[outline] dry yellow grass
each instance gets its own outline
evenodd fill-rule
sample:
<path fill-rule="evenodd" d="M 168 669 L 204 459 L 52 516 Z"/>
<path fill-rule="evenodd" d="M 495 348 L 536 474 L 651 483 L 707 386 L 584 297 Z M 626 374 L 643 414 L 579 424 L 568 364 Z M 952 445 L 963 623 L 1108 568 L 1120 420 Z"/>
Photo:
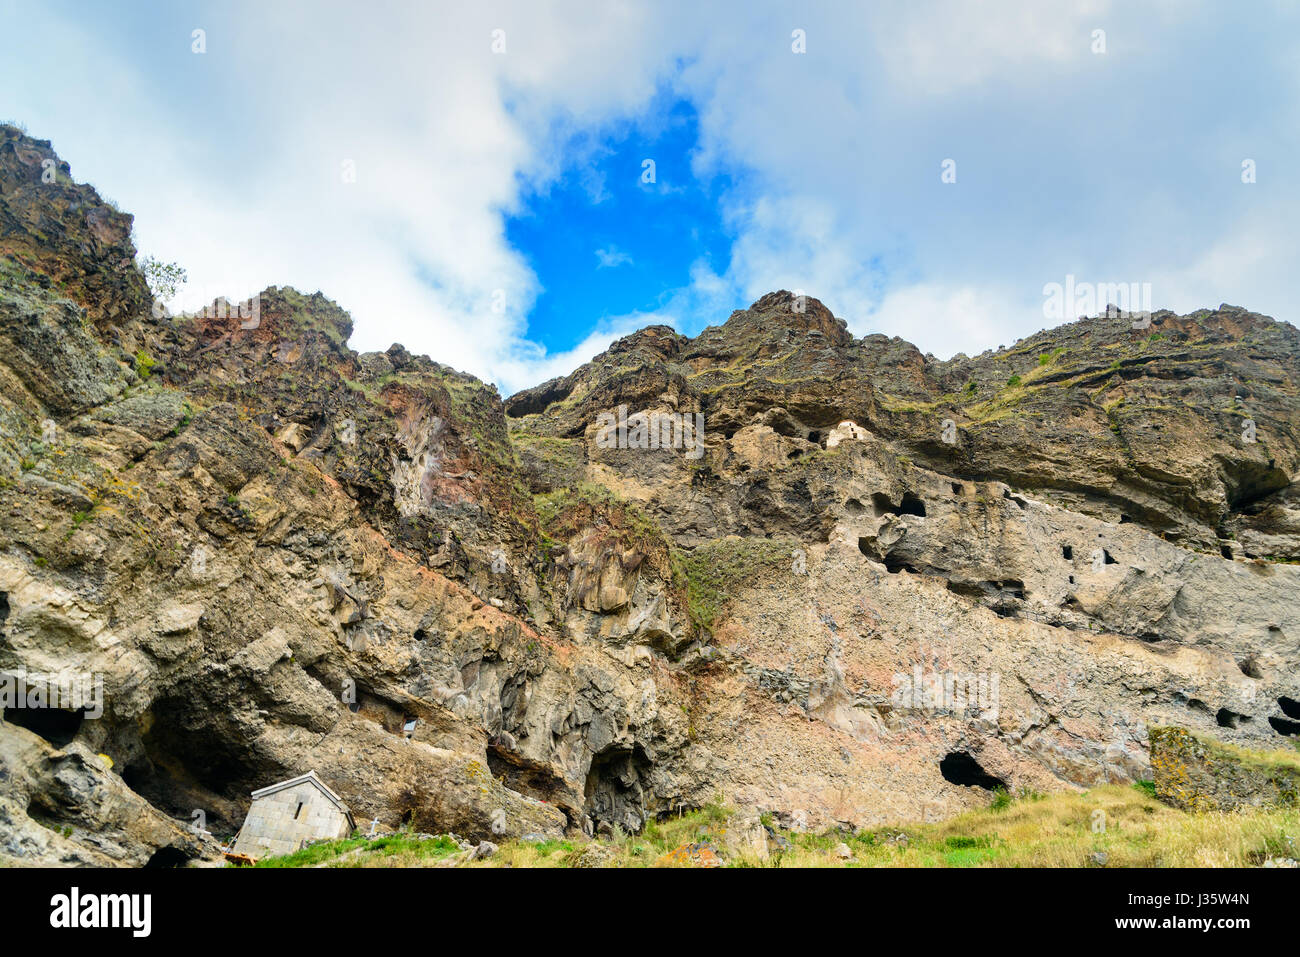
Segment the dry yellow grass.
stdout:
<path fill-rule="evenodd" d="M 732 813 L 721 803 L 665 821 L 650 822 L 642 833 L 592 842 L 553 840 L 540 843 L 506 841 L 494 856 L 460 866 L 533 868 L 582 866 L 639 867 L 667 866 L 660 859 L 677 846 L 704 841 L 721 851 L 730 866 L 789 867 L 1097 867 L 1097 854 L 1104 854 L 1107 867 L 1238 867 L 1259 865 L 1267 857 L 1300 858 L 1300 808 L 1191 813 L 1168 807 L 1134 786 L 1107 785 L 1085 792 L 1024 797 L 970 812 L 941 823 L 885 827 L 859 833 L 781 834 L 792 846 L 761 861 L 756 855 L 728 851 L 726 837 Z M 331 860 L 329 848 L 317 846 L 301 861 L 319 866 L 386 867 L 432 866 L 454 849 L 398 835 L 371 852 L 360 840 L 337 842 L 339 858 Z M 833 851 L 843 841 L 853 857 L 843 861 Z"/>

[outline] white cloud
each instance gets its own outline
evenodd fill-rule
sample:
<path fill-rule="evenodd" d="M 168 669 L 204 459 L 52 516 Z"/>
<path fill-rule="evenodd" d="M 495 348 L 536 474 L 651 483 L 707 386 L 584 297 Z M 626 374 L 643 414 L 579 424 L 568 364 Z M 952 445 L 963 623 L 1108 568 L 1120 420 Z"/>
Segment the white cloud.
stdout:
<path fill-rule="evenodd" d="M 567 371 L 636 323 L 663 321 L 690 332 L 775 288 L 803 289 L 847 319 L 853 331 L 899 334 L 940 355 L 981 351 L 1042 327 L 1041 286 L 1069 274 L 1152 280 L 1158 306 L 1193 308 L 1223 299 L 1294 320 L 1297 193 L 1287 176 L 1288 142 L 1300 89 L 1280 6 L 1246 22 L 1211 7 L 1189 21 L 1169 2 L 1148 8 L 1013 0 L 995 5 L 951 0 L 925 5 L 746 6 L 745 13 L 693 3 L 438 5 L 232 3 L 180 11 L 164 6 L 134 15 L 0 1 L 0 86 L 12 94 L 6 108 L 135 216 L 143 249 L 188 266 L 194 286 L 240 298 L 271 284 L 321 290 L 354 314 L 354 348 L 381 349 L 395 341 L 514 390 Z M 723 210 L 735 238 L 726 270 L 697 262 L 684 289 L 666 291 L 660 312 L 610 319 L 567 353 L 551 354 L 526 338 L 526 317 L 541 289 L 538 277 L 505 237 L 504 217 L 571 168 L 595 203 L 615 190 L 585 163 L 603 148 L 593 131 L 637 117 L 666 85 L 699 109 L 701 140 L 695 171 L 736 174 Z M 1215 75 L 1183 69 L 1190 45 L 1212 46 L 1224 26 L 1247 32 L 1254 48 L 1235 54 L 1254 97 L 1214 103 Z M 1220 152 L 1259 159 L 1260 184 L 1218 186 Z M 193 21 L 208 30 L 208 54 L 188 53 Z M 596 251 L 598 265 L 614 268 L 627 256 L 611 243 Z M 939 161 L 958 158 L 959 184 L 939 184 Z M 1097 58 L 1089 49 L 1093 27 L 1106 28 L 1109 53 Z M 807 54 L 790 51 L 790 30 L 807 30 Z M 494 29 L 505 30 L 506 54 L 490 50 Z M 343 161 L 355 162 L 356 182 L 340 181 Z"/>
<path fill-rule="evenodd" d="M 605 248 L 599 248 L 595 250 L 595 255 L 598 261 L 598 268 L 612 268 L 633 263 L 633 257 L 612 245 Z"/>
<path fill-rule="evenodd" d="M 949 358 L 960 351 L 972 356 L 991 348 L 1010 343 L 1017 336 L 1006 336 L 1008 315 L 1028 313 L 1023 303 L 1010 303 L 1004 290 L 995 288 L 947 287 L 936 284 L 919 284 L 889 291 L 866 323 L 859 323 L 856 332 L 863 335 L 863 330 L 901 337 L 916 344 L 923 352 L 931 352 L 941 358 Z M 1016 334 L 1022 335 L 1035 330 L 1025 329 Z"/>

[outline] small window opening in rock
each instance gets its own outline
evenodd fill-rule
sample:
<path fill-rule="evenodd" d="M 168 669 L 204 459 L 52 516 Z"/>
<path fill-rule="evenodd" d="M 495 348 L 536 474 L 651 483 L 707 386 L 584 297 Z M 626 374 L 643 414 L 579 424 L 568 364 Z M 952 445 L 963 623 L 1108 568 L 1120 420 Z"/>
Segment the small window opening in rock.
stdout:
<path fill-rule="evenodd" d="M 187 855 L 180 849 L 173 847 L 161 847 L 152 854 L 144 866 L 148 868 L 177 868 L 184 867 L 188 861 Z"/>
<path fill-rule="evenodd" d="M 1284 714 L 1293 719 L 1300 719 L 1300 702 L 1286 696 L 1282 696 L 1277 699 L 1280 708 Z"/>
<path fill-rule="evenodd" d="M 808 441 L 815 444 L 820 443 L 821 439 L 821 433 L 815 430 L 808 433 Z"/>
<path fill-rule="evenodd" d="M 1073 560 L 1073 550 L 1071 545 L 1062 545 L 1062 555 L 1064 560 Z"/>
<path fill-rule="evenodd" d="M 734 428 L 730 428 L 723 431 L 723 436 L 725 440 L 730 440 L 735 434 L 737 430 Z"/>
<path fill-rule="evenodd" d="M 3 710 L 3 721 L 22 727 L 35 734 L 57 748 L 64 748 L 73 741 L 80 729 L 85 711 L 73 711 L 49 707 L 8 707 Z"/>
<path fill-rule="evenodd" d="M 956 751 L 947 754 L 940 762 L 940 771 L 945 780 L 958 786 L 974 786 L 988 790 L 1007 789 L 1004 781 L 986 772 L 968 752 Z"/>
<path fill-rule="evenodd" d="M 1220 549 L 1221 555 L 1224 559 L 1233 560 L 1233 553 L 1231 547 L 1227 545 L 1223 545 Z"/>
<path fill-rule="evenodd" d="M 888 572 L 895 575 L 901 571 L 906 571 L 912 574 L 919 574 L 916 568 L 899 557 L 891 555 L 886 555 L 884 559 L 884 563 Z"/>
<path fill-rule="evenodd" d="M 963 492 L 963 486 L 959 483 L 953 482 L 955 483 L 951 483 L 951 488 L 954 494 L 961 495 Z"/>
<path fill-rule="evenodd" d="M 803 454 L 803 450 L 797 448 L 788 453 L 787 458 L 789 460 L 797 459 L 799 457 Z"/>
<path fill-rule="evenodd" d="M 887 495 L 878 492 L 872 494 L 872 504 L 875 517 L 879 517 L 889 513 L 897 514 L 897 510 L 893 506 L 891 501 Z"/>
<path fill-rule="evenodd" d="M 1132 519 L 1126 514 L 1121 514 L 1120 517 L 1119 524 L 1131 523 Z"/>
<path fill-rule="evenodd" d="M 1286 736 L 1296 736 L 1300 735 L 1300 721 L 1293 721 L 1278 717 L 1270 716 L 1268 719 L 1269 723 L 1278 734 Z"/>
<path fill-rule="evenodd" d="M 1233 729 L 1237 728 L 1242 724 L 1250 722 L 1251 718 L 1248 716 L 1231 710 L 1227 708 L 1221 708 L 1216 715 L 1216 721 L 1219 726 Z"/>
<path fill-rule="evenodd" d="M 1108 550 L 1103 549 L 1104 563 L 1107 564 L 1117 564 L 1116 560 L 1111 555 Z"/>
<path fill-rule="evenodd" d="M 297 820 L 304 806 L 304 803 L 300 801 L 297 805 L 294 816 L 294 819 Z"/>
<path fill-rule="evenodd" d="M 924 517 L 926 514 L 926 509 L 923 501 L 917 496 L 910 492 L 904 494 L 900 508 L 900 513 L 903 514 Z"/>
<path fill-rule="evenodd" d="M 1069 577 L 1068 575 L 1068 583 L 1072 585 L 1076 583 L 1075 582 L 1074 578 L 1071 574 Z"/>
<path fill-rule="evenodd" d="M 403 722 L 403 732 L 409 737 L 413 734 L 416 728 L 417 722 L 417 718 L 405 718 Z"/>
<path fill-rule="evenodd" d="M 1247 676 L 1256 679 L 1262 679 L 1264 676 L 1261 668 L 1256 660 L 1253 656 L 1249 656 L 1238 663 L 1242 673 Z"/>

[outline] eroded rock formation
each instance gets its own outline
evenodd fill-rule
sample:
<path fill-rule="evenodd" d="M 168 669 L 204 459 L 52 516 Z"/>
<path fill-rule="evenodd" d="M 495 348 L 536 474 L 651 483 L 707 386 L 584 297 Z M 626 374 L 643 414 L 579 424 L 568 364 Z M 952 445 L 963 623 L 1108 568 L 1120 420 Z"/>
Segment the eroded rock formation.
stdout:
<path fill-rule="evenodd" d="M 395 345 L 381 354 L 350 351 L 351 318 L 322 295 L 266 289 L 253 323 L 219 303 L 200 316 L 157 316 L 130 244 L 130 219 L 75 182 L 47 144 L 0 126 L 0 670 L 101 678 L 104 712 L 7 707 L 0 729 L 0 854 L 7 862 L 170 864 L 215 856 L 216 841 L 238 829 L 251 790 L 312 769 L 362 818 L 484 838 L 622 828 L 724 795 L 731 802 L 811 827 L 945 816 L 986 800 L 990 787 L 1056 789 L 1151 776 L 1147 728 L 1172 723 L 1239 744 L 1273 747 L 1300 732 L 1300 510 L 1297 330 L 1235 307 L 1154 316 L 1149 330 L 1114 315 L 1071 323 L 995 352 L 943 362 L 881 335 L 857 339 L 818 301 L 775 292 L 692 339 L 655 326 L 622 340 L 574 373 L 502 401 L 494 388 Z M 705 417 L 703 454 L 598 440 L 600 415 L 617 410 Z"/>

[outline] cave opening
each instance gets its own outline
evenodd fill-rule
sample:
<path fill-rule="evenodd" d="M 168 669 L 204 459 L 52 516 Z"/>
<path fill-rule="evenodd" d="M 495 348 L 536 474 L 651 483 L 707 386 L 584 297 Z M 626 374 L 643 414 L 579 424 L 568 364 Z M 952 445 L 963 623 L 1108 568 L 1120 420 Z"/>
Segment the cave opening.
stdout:
<path fill-rule="evenodd" d="M 1300 735 L 1300 721 L 1293 721 L 1273 716 L 1268 717 L 1269 725 L 1279 734 L 1285 736 L 1296 736 Z"/>
<path fill-rule="evenodd" d="M 1067 544 L 1068 545 L 1062 545 L 1062 556 L 1064 560 L 1073 560 L 1073 550 L 1072 546 Z"/>
<path fill-rule="evenodd" d="M 122 781 L 132 790 L 142 795 L 145 791 L 153 786 L 156 778 L 156 771 L 147 757 L 142 759 L 133 761 L 123 766 L 121 772 Z"/>
<path fill-rule="evenodd" d="M 894 506 L 890 498 L 886 494 L 878 492 L 872 494 L 873 515 L 878 518 L 886 514 L 903 515 L 911 515 L 921 517 L 926 517 L 926 508 L 923 500 L 917 494 L 907 490 L 903 495 L 900 505 Z"/>
<path fill-rule="evenodd" d="M 992 791 L 1001 789 L 1006 791 L 1006 783 L 1001 779 L 986 772 L 973 756 L 964 751 L 954 751 L 948 753 L 940 762 L 940 770 L 943 777 L 950 783 L 961 786 L 973 786 Z"/>
<path fill-rule="evenodd" d="M 594 756 L 586 778 L 584 793 L 585 811 L 596 826 L 618 827 L 627 833 L 639 833 L 648 817 L 642 781 L 648 776 L 650 762 L 637 745 L 631 750 L 606 751 Z"/>
<path fill-rule="evenodd" d="M 62 749 L 72 742 L 80 730 L 85 714 L 84 710 L 71 711 L 57 708 L 8 707 L 4 709 L 3 718 L 5 722 L 19 726 L 37 735 L 56 748 Z"/>
<path fill-rule="evenodd" d="M 1282 696 L 1277 699 L 1279 707 L 1285 715 L 1291 718 L 1300 720 L 1300 702 L 1287 696 Z"/>
<path fill-rule="evenodd" d="M 1216 723 L 1221 727 L 1235 729 L 1252 720 L 1250 716 L 1239 713 L 1225 707 L 1220 709 L 1216 714 Z"/>
<path fill-rule="evenodd" d="M 906 571 L 912 574 L 919 574 L 918 569 L 900 557 L 888 553 L 884 558 L 884 563 L 887 570 L 890 574 L 896 574 L 902 571 Z"/>
<path fill-rule="evenodd" d="M 143 867 L 150 868 L 177 868 L 184 867 L 189 859 L 188 855 L 180 849 L 172 846 L 166 846 L 158 849 L 152 854 Z"/>
<path fill-rule="evenodd" d="M 923 500 L 918 496 L 911 492 L 906 492 L 903 497 L 899 512 L 901 514 L 917 516 L 922 517 L 926 516 L 926 509 Z"/>

